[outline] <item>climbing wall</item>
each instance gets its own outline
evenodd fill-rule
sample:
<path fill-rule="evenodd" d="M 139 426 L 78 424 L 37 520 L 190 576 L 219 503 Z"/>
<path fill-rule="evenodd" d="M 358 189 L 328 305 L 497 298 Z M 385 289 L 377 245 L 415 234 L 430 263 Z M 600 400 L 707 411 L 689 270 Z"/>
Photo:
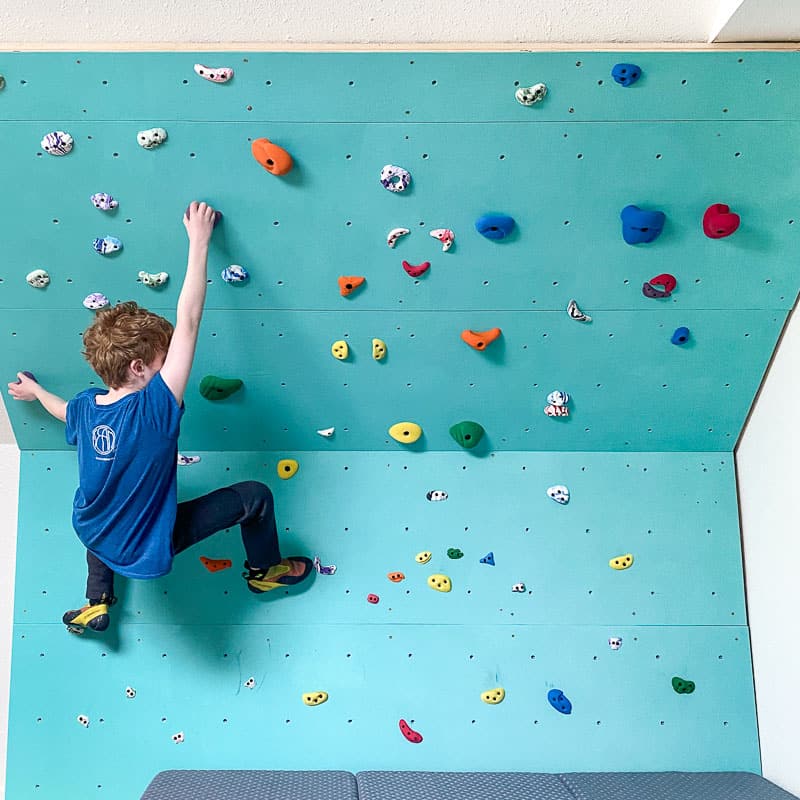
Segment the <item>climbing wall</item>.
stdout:
<path fill-rule="evenodd" d="M 203 459 L 178 471 L 182 500 L 241 479 L 261 479 L 274 487 L 284 551 L 310 553 L 336 570 L 300 590 L 253 597 L 237 573 L 244 554 L 234 529 L 180 556 L 170 576 L 153 582 L 120 582 L 112 629 L 101 637 L 69 637 L 58 620 L 82 595 L 85 561 L 69 520 L 78 468 L 60 425 L 37 406 L 6 401 L 22 456 L 7 789 L 9 796 L 136 798 L 157 769 L 195 767 L 573 770 L 759 768 L 732 451 L 796 294 L 798 117 L 795 53 L 695 54 L 430 54 L 6 54 L 1 57 L 0 138 L 9 190 L 0 197 L 4 257 L 0 266 L 0 363 L 9 377 L 29 368 L 48 389 L 68 398 L 96 379 L 80 357 L 80 335 L 93 316 L 81 303 L 90 292 L 136 301 L 173 319 L 187 251 L 180 216 L 191 198 L 207 199 L 226 215 L 211 244 L 207 306 L 182 428 L 181 451 Z M 664 232 L 649 245 L 624 242 L 619 212 L 629 205 L 665 212 Z M 267 136 L 293 154 L 295 169 L 279 178 L 255 163 L 249 145 Z M 712 203 L 727 203 L 742 219 L 740 230 L 721 240 L 703 235 L 702 214 Z M 199 395 L 200 379 L 209 374 L 243 379 L 244 389 L 216 404 Z M 488 212 L 513 216 L 516 229 L 501 242 L 480 236 L 474 222 Z M 486 432 L 475 449 L 461 449 L 448 430 L 463 419 L 479 422 Z M 378 180 L 385 164 L 400 165 L 413 175 L 407 192 L 387 192 Z M 39 146 L 43 135 L 58 129 L 75 138 L 72 153 L 54 158 Z M 78 749 L 105 755 L 64 774 L 46 765 Z M 234 67 L 232 81 L 215 85 L 193 73 L 194 62 Z M 636 61 L 644 75 L 627 89 L 610 77 L 617 61 Z M 670 297 L 646 297 L 642 285 L 667 272 L 678 280 Z M 460 333 L 498 328 L 502 335 L 481 351 L 468 347 Z M 406 446 L 387 434 L 394 422 L 418 423 L 423 436 Z M 543 102 L 523 107 L 514 91 L 541 81 L 549 87 Z M 568 418 L 543 414 L 553 389 L 570 393 Z M 168 141 L 149 151 L 137 145 L 138 130 L 166 128 Z M 229 285 L 219 274 L 233 263 L 247 267 L 249 282 Z M 93 251 L 93 238 L 121 239 L 122 251 L 106 257 Z M 88 200 L 95 191 L 113 193 L 120 207 L 104 213 Z M 138 280 L 139 272 L 169 272 L 167 284 L 151 289 Z M 232 559 L 235 568 L 210 574 L 198 557 Z M 299 461 L 295 477 L 279 481 L 276 465 L 284 457 Z M 340 295 L 339 276 L 365 276 L 356 292 Z M 51 284 L 38 290 L 24 280 L 35 269 L 47 270 Z M 448 252 L 429 232 L 442 227 L 456 234 Z M 583 323 L 566 314 L 570 299 L 593 319 Z M 569 503 L 554 503 L 547 489 L 568 486 Z M 386 342 L 386 358 L 372 359 L 372 338 Z M 432 591 L 433 575 L 447 576 L 450 592 Z M 389 248 L 386 233 L 400 226 L 410 231 Z M 418 744 L 403 737 L 400 719 L 423 737 Z M 347 342 L 347 360 L 332 358 L 332 343 Z M 302 694 L 321 692 L 328 701 L 307 707 Z M 401 262 L 431 267 L 415 279 Z M 673 332 L 685 325 L 689 341 L 672 344 Z M 500 689 L 503 702 L 486 703 L 481 694 Z"/>

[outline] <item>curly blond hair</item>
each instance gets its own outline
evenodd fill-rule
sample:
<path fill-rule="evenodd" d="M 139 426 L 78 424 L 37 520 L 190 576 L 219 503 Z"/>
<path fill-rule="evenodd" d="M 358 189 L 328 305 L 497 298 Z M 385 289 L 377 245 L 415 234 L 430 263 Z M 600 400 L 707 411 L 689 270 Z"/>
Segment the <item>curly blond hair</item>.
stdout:
<path fill-rule="evenodd" d="M 166 355 L 174 328 L 168 320 L 141 307 L 136 302 L 128 301 L 98 311 L 94 321 L 83 333 L 83 355 L 94 370 L 107 386 L 114 389 L 124 386 L 128 382 L 130 362 L 140 359 L 149 366 L 159 355 Z"/>

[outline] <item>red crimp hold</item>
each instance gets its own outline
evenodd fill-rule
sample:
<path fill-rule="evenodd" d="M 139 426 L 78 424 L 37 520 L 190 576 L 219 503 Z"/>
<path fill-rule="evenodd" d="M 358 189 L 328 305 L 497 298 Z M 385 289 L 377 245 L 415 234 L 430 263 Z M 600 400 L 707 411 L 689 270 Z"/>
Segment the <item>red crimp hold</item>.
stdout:
<path fill-rule="evenodd" d="M 426 272 L 430 267 L 430 262 L 426 261 L 418 265 L 413 265 L 403 259 L 402 264 L 403 268 L 409 276 L 415 278 L 420 276 Z"/>
<path fill-rule="evenodd" d="M 731 212 L 729 206 L 725 204 L 718 203 L 710 206 L 706 209 L 703 218 L 703 229 L 706 236 L 710 238 L 717 239 L 726 237 L 735 232 L 738 228 L 740 223 L 740 219 L 739 215 Z"/>
<path fill-rule="evenodd" d="M 403 735 L 409 742 L 417 744 L 423 741 L 422 735 L 415 731 L 413 731 L 404 719 L 399 719 L 399 727 Z"/>
<path fill-rule="evenodd" d="M 377 604 L 379 601 L 379 596 L 373 593 L 369 593 L 367 596 L 367 602 L 371 604 Z"/>

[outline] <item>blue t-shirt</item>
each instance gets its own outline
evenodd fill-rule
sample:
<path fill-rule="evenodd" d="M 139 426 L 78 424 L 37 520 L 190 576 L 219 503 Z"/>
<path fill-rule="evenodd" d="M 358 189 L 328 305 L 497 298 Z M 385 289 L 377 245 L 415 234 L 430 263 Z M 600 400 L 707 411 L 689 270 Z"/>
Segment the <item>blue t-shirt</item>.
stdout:
<path fill-rule="evenodd" d="M 98 405 L 94 399 L 103 389 L 89 388 L 68 401 L 66 412 L 66 441 L 78 447 L 79 486 L 74 497 L 72 521 L 79 538 L 88 549 L 119 575 L 142 579 L 159 577 L 170 572 L 173 555 L 172 534 L 177 508 L 176 468 L 177 464 L 177 443 L 184 407 L 177 402 L 158 372 L 144 388 L 107 405 Z"/>

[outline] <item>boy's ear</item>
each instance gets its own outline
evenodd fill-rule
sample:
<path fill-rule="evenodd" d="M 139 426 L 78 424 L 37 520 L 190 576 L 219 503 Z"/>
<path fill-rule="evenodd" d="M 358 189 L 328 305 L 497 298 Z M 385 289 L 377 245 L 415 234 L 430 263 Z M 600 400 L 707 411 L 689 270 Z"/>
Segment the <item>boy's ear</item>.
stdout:
<path fill-rule="evenodd" d="M 139 375 L 143 374 L 145 366 L 143 360 L 140 358 L 131 361 L 129 365 L 129 370 L 135 375 Z"/>

